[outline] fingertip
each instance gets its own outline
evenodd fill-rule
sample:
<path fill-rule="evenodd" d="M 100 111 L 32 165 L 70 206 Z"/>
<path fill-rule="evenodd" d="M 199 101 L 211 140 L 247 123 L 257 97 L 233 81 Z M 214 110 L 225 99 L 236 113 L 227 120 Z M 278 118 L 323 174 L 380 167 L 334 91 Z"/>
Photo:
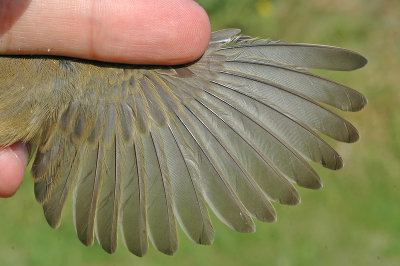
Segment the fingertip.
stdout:
<path fill-rule="evenodd" d="M 3 149 L 0 152 L 0 197 L 6 198 L 14 195 L 20 186 L 22 182 L 24 175 L 27 163 L 28 156 L 28 152 L 26 146 L 21 143 L 18 143 Z"/>
<path fill-rule="evenodd" d="M 193 10 L 188 14 L 187 23 L 188 36 L 186 40 L 183 40 L 183 47 L 179 50 L 186 51 L 187 54 L 182 59 L 183 63 L 193 61 L 197 59 L 203 55 L 209 44 L 211 33 L 211 27 L 209 18 L 205 10 L 201 6 L 194 2 Z"/>
<path fill-rule="evenodd" d="M 193 61 L 201 57 L 208 46 L 211 33 L 211 28 L 209 19 L 207 14 L 201 6 L 195 2 L 190 0 L 164 0 L 151 4 L 147 1 L 137 1 L 133 4 L 130 2 L 125 4 L 124 13 L 118 6 L 114 13 L 119 13 L 118 17 L 108 20 L 108 24 L 96 26 L 97 30 L 93 37 L 92 53 L 86 53 L 98 58 L 103 61 L 107 61 L 125 63 L 163 65 L 172 65 L 188 63 Z M 98 15 L 96 21 L 104 21 L 103 17 L 107 12 L 103 10 L 96 12 Z M 105 8 L 98 5 L 99 9 Z"/>
<path fill-rule="evenodd" d="M 211 25 L 207 13 L 200 5 L 193 1 L 189 1 L 188 6 L 184 7 L 184 12 L 176 14 L 179 18 L 175 19 L 180 22 L 177 27 L 170 29 L 169 35 L 172 36 L 169 40 L 169 47 L 175 48 L 171 52 L 171 59 L 169 60 L 170 64 L 180 64 L 194 61 L 203 55 L 208 46 L 211 33 Z"/>

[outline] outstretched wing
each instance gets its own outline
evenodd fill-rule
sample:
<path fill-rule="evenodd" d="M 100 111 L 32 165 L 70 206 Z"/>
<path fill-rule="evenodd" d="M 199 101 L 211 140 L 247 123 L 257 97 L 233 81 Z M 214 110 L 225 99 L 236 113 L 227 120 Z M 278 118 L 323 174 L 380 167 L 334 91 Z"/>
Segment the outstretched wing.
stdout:
<path fill-rule="evenodd" d="M 174 67 L 143 67 L 90 62 L 81 60 L 42 60 L 41 69 L 51 64 L 59 64 L 57 80 L 63 84 L 67 92 L 65 104 L 60 104 L 58 118 L 44 126 L 32 171 L 34 176 L 36 197 L 43 205 L 45 215 L 50 225 L 55 227 L 59 224 L 63 207 L 69 193 L 73 188 L 74 220 L 79 239 L 86 245 L 92 244 L 95 234 L 101 246 L 109 253 L 116 251 L 119 227 L 125 244 L 134 255 L 143 256 L 146 252 L 149 238 L 157 249 L 167 254 L 173 254 L 177 248 L 176 220 L 189 238 L 200 244 L 209 244 L 213 242 L 214 232 L 206 205 L 228 226 L 240 232 L 254 232 L 253 218 L 267 222 L 275 221 L 276 214 L 271 201 L 293 205 L 299 203 L 300 198 L 293 184 L 308 188 L 317 189 L 321 187 L 321 180 L 308 161 L 314 161 L 330 169 L 340 169 L 344 164 L 337 152 L 320 137 L 319 132 L 341 142 L 355 142 L 359 136 L 355 127 L 322 104 L 326 104 L 347 111 L 359 111 L 366 105 L 367 101 L 363 95 L 348 87 L 307 72 L 306 67 L 337 70 L 352 70 L 363 66 L 367 62 L 361 55 L 341 48 L 304 44 L 288 44 L 239 36 L 238 30 L 223 30 L 212 34 L 209 48 L 201 59 L 191 64 Z"/>

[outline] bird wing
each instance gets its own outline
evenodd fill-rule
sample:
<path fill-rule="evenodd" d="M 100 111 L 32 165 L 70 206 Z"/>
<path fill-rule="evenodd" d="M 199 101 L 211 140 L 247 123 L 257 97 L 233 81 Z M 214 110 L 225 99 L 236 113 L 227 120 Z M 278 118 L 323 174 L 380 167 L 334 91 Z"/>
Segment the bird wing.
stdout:
<path fill-rule="evenodd" d="M 35 182 L 35 196 L 43 205 L 45 216 L 52 227 L 59 226 L 63 207 L 69 193 L 73 189 L 74 222 L 79 239 L 86 245 L 92 245 L 95 234 L 100 245 L 109 253 L 116 251 L 118 231 L 120 227 L 125 245 L 134 254 L 142 256 L 147 252 L 148 236 L 156 248 L 165 254 L 173 254 L 177 248 L 177 221 L 187 236 L 198 244 L 211 244 L 215 235 L 206 205 L 229 227 L 240 232 L 253 232 L 255 228 L 253 218 L 267 222 L 276 221 L 276 212 L 271 202 L 293 205 L 299 203 L 300 197 L 293 184 L 317 190 L 322 184 L 318 175 L 308 162 L 316 162 L 330 169 L 338 169 L 343 166 L 342 157 L 321 137 L 321 133 L 341 142 L 355 142 L 359 137 L 356 127 L 330 110 L 327 105 L 346 111 L 359 111 L 366 105 L 367 101 L 363 95 L 353 89 L 308 72 L 307 68 L 339 70 L 354 70 L 366 64 L 366 59 L 357 53 L 345 49 L 327 46 L 304 44 L 289 44 L 239 35 L 239 30 L 229 29 L 212 33 L 209 47 L 202 58 L 191 64 L 171 67 L 120 65 L 72 59 L 36 59 L 31 63 L 46 73 L 45 82 L 33 81 L 37 89 L 52 88 L 44 93 L 47 103 L 36 97 L 36 105 L 29 103 L 34 109 L 31 120 L 49 117 L 43 123 L 32 171 Z M 40 109 L 51 103 L 57 104 L 57 112 L 44 114 Z M 29 132 L 13 138 L 29 138 Z M 52 93 L 55 89 L 62 91 L 61 95 Z M 52 72 L 53 64 L 59 67 Z"/>

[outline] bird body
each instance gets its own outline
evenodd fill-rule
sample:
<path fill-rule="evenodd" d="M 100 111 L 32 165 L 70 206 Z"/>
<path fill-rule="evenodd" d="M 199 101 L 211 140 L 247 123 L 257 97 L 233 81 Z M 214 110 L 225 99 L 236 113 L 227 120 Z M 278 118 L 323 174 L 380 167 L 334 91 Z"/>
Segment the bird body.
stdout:
<path fill-rule="evenodd" d="M 74 222 L 78 237 L 85 245 L 92 245 L 95 235 L 101 246 L 110 254 L 116 250 L 119 227 L 126 247 L 134 254 L 142 256 L 146 253 L 149 239 L 157 249 L 167 254 L 173 254 L 177 248 L 177 221 L 189 239 L 201 244 L 211 244 L 215 234 L 206 205 L 229 227 L 240 232 L 253 232 L 255 228 L 253 218 L 267 222 L 276 221 L 276 212 L 271 202 L 293 205 L 299 203 L 300 198 L 293 184 L 312 189 L 321 188 L 322 182 L 308 161 L 317 162 L 330 169 L 340 169 L 344 164 L 337 152 L 320 137 L 319 132 L 341 142 L 355 142 L 359 137 L 356 128 L 325 106 L 329 105 L 344 111 L 360 111 L 368 102 L 363 95 L 348 87 L 310 73 L 305 69 L 312 68 L 348 71 L 359 68 L 366 64 L 366 59 L 357 53 L 345 49 L 327 46 L 306 44 L 289 44 L 239 35 L 240 30 L 228 29 L 212 33 L 209 48 L 197 62 L 178 66 L 142 66 L 97 62 L 71 58 L 36 56 L 0 56 L 0 146 L 6 146 L 21 140 L 28 144 L 34 161 L 32 168 L 36 198 L 43 206 L 45 217 L 53 228 L 60 224 L 62 211 L 69 194 L 73 190 Z"/>

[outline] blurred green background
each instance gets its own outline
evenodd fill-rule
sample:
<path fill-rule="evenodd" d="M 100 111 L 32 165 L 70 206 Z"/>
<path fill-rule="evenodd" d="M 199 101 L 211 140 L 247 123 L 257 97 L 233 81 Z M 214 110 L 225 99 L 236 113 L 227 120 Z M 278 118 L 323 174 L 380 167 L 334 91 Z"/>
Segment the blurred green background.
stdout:
<path fill-rule="evenodd" d="M 67 208 L 61 227 L 55 231 L 48 226 L 43 216 L 41 208 L 34 199 L 32 180 L 28 177 L 14 198 L 0 201 L 0 265 L 169 265 L 370 265 L 400 265 L 400 119 L 399 63 L 400 59 L 400 0 L 311 0 L 305 1 L 285 0 L 197 0 L 209 13 L 214 30 L 230 27 L 241 28 L 245 34 L 292 42 L 306 42 L 327 44 L 344 47 L 358 51 L 367 57 L 370 63 L 364 68 L 351 73 L 323 72 L 324 75 L 355 88 L 365 94 L 369 100 L 369 105 L 360 113 L 343 114 L 354 123 L 361 133 L 361 140 L 354 145 L 340 144 L 335 145 L 345 162 L 345 169 L 335 172 L 317 167 L 324 182 L 324 188 L 316 192 L 299 188 L 303 203 L 296 207 L 276 206 L 279 220 L 273 224 L 257 223 L 257 233 L 249 235 L 233 232 L 213 217 L 217 235 L 213 246 L 199 246 L 191 242 L 180 231 L 180 246 L 176 256 L 170 257 L 157 252 L 151 247 L 149 253 L 142 259 L 128 253 L 122 244 L 115 255 L 108 255 L 96 244 L 91 248 L 84 247 L 76 237 L 73 226 L 71 207 Z"/>

